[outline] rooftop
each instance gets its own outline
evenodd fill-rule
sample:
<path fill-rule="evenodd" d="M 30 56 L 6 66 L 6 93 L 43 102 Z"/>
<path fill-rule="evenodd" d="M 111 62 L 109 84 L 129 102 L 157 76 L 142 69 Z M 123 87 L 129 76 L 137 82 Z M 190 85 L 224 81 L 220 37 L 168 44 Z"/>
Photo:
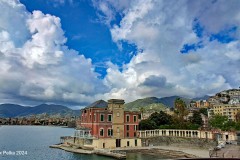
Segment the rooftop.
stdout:
<path fill-rule="evenodd" d="M 108 104 L 106 101 L 102 100 L 99 100 L 95 102 L 84 108 L 107 108 Z"/>

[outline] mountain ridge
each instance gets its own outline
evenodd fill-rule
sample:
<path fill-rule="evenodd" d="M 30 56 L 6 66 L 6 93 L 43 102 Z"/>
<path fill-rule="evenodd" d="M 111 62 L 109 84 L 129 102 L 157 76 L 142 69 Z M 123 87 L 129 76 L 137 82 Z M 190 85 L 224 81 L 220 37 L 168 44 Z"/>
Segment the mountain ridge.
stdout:
<path fill-rule="evenodd" d="M 72 109 L 62 105 L 54 104 L 42 104 L 32 107 L 19 105 L 17 104 L 6 103 L 4 104 L 0 104 L 0 116 L 1 118 L 14 117 L 20 117 L 34 115 L 45 113 L 52 115 L 59 114 L 65 116 L 63 115 L 68 115 L 79 116 L 80 114 L 80 110 L 72 110 Z M 160 98 L 154 97 L 148 97 L 136 100 L 125 104 L 125 106 L 126 110 L 139 111 L 141 107 L 143 107 L 148 110 L 156 110 L 154 111 L 164 110 L 168 108 L 173 108 L 174 106 L 174 102 L 176 98 L 180 98 L 184 100 L 187 105 L 193 100 L 198 100 L 203 98 L 207 98 L 210 96 L 205 96 L 203 97 L 190 99 L 178 96 L 171 96 L 169 97 L 164 97 Z"/>
<path fill-rule="evenodd" d="M 180 98 L 187 104 L 185 105 L 189 105 L 191 101 L 202 100 L 207 99 L 210 97 L 206 95 L 206 96 L 190 99 L 191 98 L 186 98 L 179 96 L 172 96 L 159 98 L 155 97 L 149 97 L 138 99 L 136 100 L 125 104 L 125 108 L 128 110 L 140 110 L 141 107 L 148 108 L 149 108 L 149 105 L 151 109 L 151 105 L 157 107 L 158 109 L 161 108 L 165 107 L 168 108 L 173 108 L 174 106 L 174 102 L 176 98 Z"/>
<path fill-rule="evenodd" d="M 66 115 L 79 116 L 80 114 L 80 110 L 73 110 L 67 107 L 62 105 L 52 104 L 42 104 L 32 107 L 19 105 L 17 104 L 5 103 L 7 104 L 0 104 L 0 116 L 1 118 L 16 117 L 20 117 L 34 115 L 41 114 L 45 113 L 51 115 L 59 114 L 64 116 Z"/>

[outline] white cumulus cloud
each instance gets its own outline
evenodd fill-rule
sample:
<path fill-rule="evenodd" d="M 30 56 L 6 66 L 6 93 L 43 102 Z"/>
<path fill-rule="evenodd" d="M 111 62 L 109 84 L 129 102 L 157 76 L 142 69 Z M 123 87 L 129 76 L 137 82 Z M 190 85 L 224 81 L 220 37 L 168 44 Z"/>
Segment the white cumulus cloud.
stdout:
<path fill-rule="evenodd" d="M 0 0 L 0 10 L 3 11 L 0 18 L 0 77 L 1 103 L 6 103 L 6 102 L 30 104 L 46 102 L 68 104 L 73 105 L 90 103 L 93 101 L 102 97 L 102 93 L 106 93 L 106 88 L 98 78 L 98 74 L 94 72 L 94 68 L 92 64 L 91 59 L 87 59 L 76 51 L 70 49 L 64 44 L 67 40 L 61 27 L 61 22 L 59 18 L 48 14 L 44 14 L 40 11 L 33 11 L 33 13 L 28 12 L 25 7 L 17 0 Z"/>
<path fill-rule="evenodd" d="M 239 59 L 240 53 L 239 46 L 240 42 L 238 37 L 239 29 L 240 2 L 238 0 L 222 1 L 187 1 L 189 0 L 179 1 L 150 0 L 148 1 L 131 1 L 130 5 L 122 11 L 124 15 L 120 23 L 110 27 L 113 41 L 120 43 L 124 41 L 135 44 L 142 51 L 133 57 L 129 63 L 124 65 L 123 70 L 121 70 L 112 64 L 109 69 L 105 80 L 107 84 L 113 87 L 108 96 L 121 97 L 130 100 L 141 97 L 150 96 L 155 96 L 159 97 L 175 95 L 194 97 L 212 94 L 225 89 L 234 88 L 238 88 L 240 80 L 240 63 Z M 224 43 L 217 39 L 210 40 L 212 35 L 225 32 L 233 27 L 237 27 L 236 31 L 233 35 L 234 42 Z M 202 42 L 202 47 L 195 50 L 191 50 L 187 53 L 183 54 L 180 52 L 185 44 L 196 44 Z M 204 29 L 202 31 L 194 29 L 196 21 Z M 202 36 L 198 37 L 201 31 Z"/>

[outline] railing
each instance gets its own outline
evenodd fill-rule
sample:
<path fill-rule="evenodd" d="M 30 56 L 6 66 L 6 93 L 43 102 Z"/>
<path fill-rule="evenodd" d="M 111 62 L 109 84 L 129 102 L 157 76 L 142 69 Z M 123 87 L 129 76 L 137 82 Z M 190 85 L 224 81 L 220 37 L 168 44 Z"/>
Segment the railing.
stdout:
<path fill-rule="evenodd" d="M 168 129 L 158 129 L 154 130 L 150 130 L 138 131 L 139 138 L 145 138 L 152 137 L 165 136 L 178 137 L 195 138 L 200 138 L 201 134 L 200 136 L 200 131 L 196 130 L 184 130 Z"/>

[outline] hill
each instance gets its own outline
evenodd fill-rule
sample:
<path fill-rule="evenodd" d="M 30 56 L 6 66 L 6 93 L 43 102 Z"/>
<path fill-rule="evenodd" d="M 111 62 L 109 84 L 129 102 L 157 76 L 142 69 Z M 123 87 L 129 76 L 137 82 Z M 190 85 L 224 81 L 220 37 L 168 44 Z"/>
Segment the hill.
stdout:
<path fill-rule="evenodd" d="M 158 99 L 160 103 L 164 104 L 164 105 L 169 107 L 172 108 L 174 107 L 174 103 L 176 98 L 181 98 L 186 104 L 188 106 L 192 100 L 190 99 L 177 96 L 169 96 L 171 97 L 166 97 L 160 98 Z"/>
<path fill-rule="evenodd" d="M 25 112 L 28 108 L 29 107 L 20 106 L 22 105 L 10 104 L 1 104 L 0 107 L 0 117 L 14 117 L 18 116 L 19 113 L 21 113 Z"/>
<path fill-rule="evenodd" d="M 41 114 L 45 113 L 49 115 L 58 115 L 56 114 L 63 116 L 69 115 L 72 116 L 78 116 L 80 115 L 80 111 L 78 110 L 73 110 L 65 106 L 52 104 L 43 104 L 33 107 L 27 107 L 19 105 L 13 104 L 1 104 L 0 107 L 0 117 L 5 117 L 3 118 L 10 117 L 17 117 L 34 115 Z"/>
<path fill-rule="evenodd" d="M 149 97 L 141 99 L 136 100 L 132 102 L 125 104 L 125 109 L 128 110 L 135 111 L 139 111 L 141 107 L 144 107 L 146 111 L 147 110 L 151 110 L 156 111 L 165 110 L 167 108 L 173 108 L 174 106 L 174 102 L 176 98 L 181 98 L 187 104 L 185 105 L 189 105 L 192 100 L 190 99 L 185 98 L 177 96 L 172 96 L 170 97 L 165 97 L 161 98 L 153 97 Z"/>
<path fill-rule="evenodd" d="M 166 106 L 160 102 L 158 98 L 154 97 L 147 97 L 149 98 L 139 99 L 129 103 L 125 104 L 125 108 L 126 110 L 135 111 L 139 111 L 141 107 L 144 107 L 146 111 L 147 109 L 156 111 L 165 110 L 166 108 Z"/>

